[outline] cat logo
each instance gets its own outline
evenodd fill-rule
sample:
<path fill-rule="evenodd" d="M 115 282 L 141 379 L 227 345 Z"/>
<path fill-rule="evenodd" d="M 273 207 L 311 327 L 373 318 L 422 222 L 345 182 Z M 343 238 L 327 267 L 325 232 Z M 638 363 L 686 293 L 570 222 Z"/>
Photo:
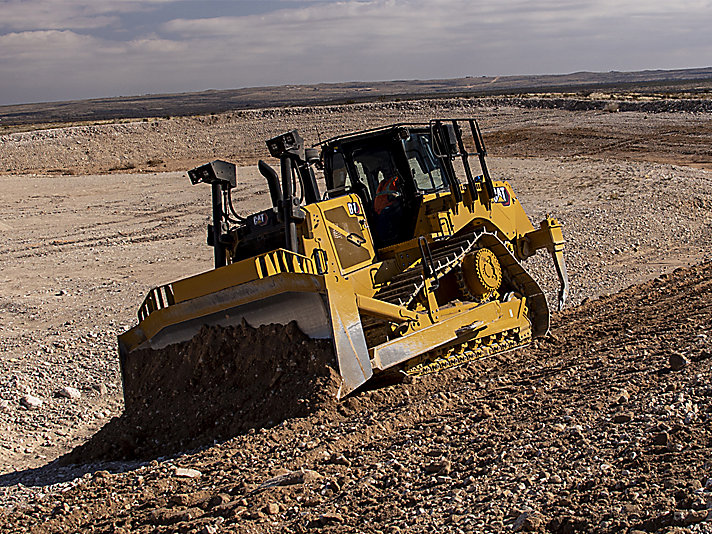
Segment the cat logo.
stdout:
<path fill-rule="evenodd" d="M 494 196 L 492 200 L 493 202 L 502 204 L 504 206 L 509 206 L 511 198 L 509 193 L 506 187 L 502 186 L 494 187 Z"/>
<path fill-rule="evenodd" d="M 268 217 L 266 213 L 260 213 L 253 215 L 252 220 L 254 226 L 266 226 L 268 223 Z"/>
<path fill-rule="evenodd" d="M 360 206 L 358 202 L 348 202 L 347 205 L 349 215 L 353 216 L 356 215 L 360 215 L 361 211 Z"/>

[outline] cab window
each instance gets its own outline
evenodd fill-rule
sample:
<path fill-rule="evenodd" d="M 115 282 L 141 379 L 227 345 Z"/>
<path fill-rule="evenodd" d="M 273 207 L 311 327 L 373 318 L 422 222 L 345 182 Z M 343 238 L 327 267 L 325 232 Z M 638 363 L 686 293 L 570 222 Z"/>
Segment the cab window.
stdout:
<path fill-rule="evenodd" d="M 358 174 L 358 178 L 361 183 L 367 184 L 372 198 L 376 196 L 379 183 L 392 178 L 397 175 L 396 166 L 389 151 L 379 148 L 357 148 L 352 153 L 352 158 L 355 169 Z"/>
<path fill-rule="evenodd" d="M 332 170 L 332 191 L 344 191 L 346 188 L 351 186 L 351 182 L 348 176 L 345 159 L 341 153 L 335 152 L 331 160 Z"/>
<path fill-rule="evenodd" d="M 431 137 L 429 133 L 412 133 L 407 139 L 403 141 L 405 151 L 409 166 L 413 175 L 416 186 L 420 192 L 430 193 L 449 189 L 443 177 L 444 174 L 438 160 L 433 153 L 431 145 Z"/>

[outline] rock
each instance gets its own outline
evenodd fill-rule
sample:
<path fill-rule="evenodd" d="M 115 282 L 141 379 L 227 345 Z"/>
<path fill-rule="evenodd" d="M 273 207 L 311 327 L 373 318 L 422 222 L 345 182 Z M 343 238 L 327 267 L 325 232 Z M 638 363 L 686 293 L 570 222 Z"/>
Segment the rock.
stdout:
<path fill-rule="evenodd" d="M 69 386 L 65 386 L 56 392 L 54 396 L 70 399 L 81 399 L 81 394 L 79 390 L 75 388 Z"/>
<path fill-rule="evenodd" d="M 675 352 L 670 354 L 669 359 L 669 366 L 673 371 L 677 371 L 682 369 L 687 366 L 689 362 L 685 356 L 679 353 Z"/>
<path fill-rule="evenodd" d="M 617 414 L 613 416 L 612 421 L 615 423 L 627 423 L 633 420 L 633 416 L 631 413 L 627 412 L 623 412 Z"/>
<path fill-rule="evenodd" d="M 211 497 L 208 502 L 208 507 L 212 508 L 224 505 L 230 502 L 232 499 L 230 495 L 226 493 L 219 493 Z"/>
<path fill-rule="evenodd" d="M 402 377 L 402 382 L 405 384 L 411 384 L 415 383 L 416 379 L 416 377 L 412 375 L 404 374 Z"/>
<path fill-rule="evenodd" d="M 206 513 L 202 509 L 198 508 L 189 508 L 182 513 L 179 520 L 188 522 L 200 517 L 201 517 Z"/>
<path fill-rule="evenodd" d="M 108 393 L 108 389 L 106 385 L 102 383 L 93 386 L 93 389 L 100 395 L 105 395 Z"/>
<path fill-rule="evenodd" d="M 666 432 L 659 432 L 653 436 L 653 442 L 655 445 L 664 446 L 668 444 L 669 442 L 669 434 Z"/>
<path fill-rule="evenodd" d="M 634 519 L 632 518 L 639 519 L 640 517 L 640 507 L 637 505 L 629 503 L 623 504 L 622 510 L 629 519 Z"/>
<path fill-rule="evenodd" d="M 264 507 L 263 512 L 269 515 L 274 515 L 279 514 L 280 510 L 280 506 L 276 503 L 269 503 Z"/>
<path fill-rule="evenodd" d="M 297 470 L 273 477 L 260 484 L 255 491 L 260 491 L 277 486 L 286 486 L 312 482 L 321 478 L 321 475 L 315 471 L 311 470 Z"/>
<path fill-rule="evenodd" d="M 43 404 L 43 400 L 39 398 L 29 394 L 27 394 L 20 399 L 20 404 L 26 408 L 30 410 L 35 410 L 40 408 Z"/>
<path fill-rule="evenodd" d="M 512 526 L 512 531 L 534 531 L 539 529 L 543 522 L 542 516 L 534 512 L 527 511 L 518 516 Z"/>
<path fill-rule="evenodd" d="M 174 471 L 174 476 L 180 478 L 198 478 L 202 476 L 201 472 L 195 469 L 187 468 L 180 468 L 176 467 Z"/>
<path fill-rule="evenodd" d="M 344 518 L 341 514 L 334 512 L 328 512 L 323 514 L 319 518 L 319 522 L 323 525 L 334 524 L 336 523 L 340 524 L 344 522 Z"/>
<path fill-rule="evenodd" d="M 189 494 L 179 494 L 173 495 L 170 499 L 171 502 L 178 505 L 188 507 L 194 507 L 205 502 L 209 500 L 211 496 L 211 492 L 204 490 Z"/>
<path fill-rule="evenodd" d="M 622 390 L 618 395 L 616 400 L 616 404 L 622 405 L 628 403 L 630 399 L 630 395 L 626 390 Z"/>
<path fill-rule="evenodd" d="M 448 460 L 440 460 L 442 461 L 433 462 L 425 466 L 424 470 L 429 473 L 436 473 L 440 475 L 449 475 L 452 470 L 452 463 Z"/>
<path fill-rule="evenodd" d="M 0 412 L 9 412 L 10 410 L 10 402 L 7 400 L 0 400 Z"/>
<path fill-rule="evenodd" d="M 332 454 L 330 458 L 329 463 L 338 465 L 342 465 L 348 467 L 352 466 L 351 465 L 351 461 L 346 458 L 343 454 Z"/>

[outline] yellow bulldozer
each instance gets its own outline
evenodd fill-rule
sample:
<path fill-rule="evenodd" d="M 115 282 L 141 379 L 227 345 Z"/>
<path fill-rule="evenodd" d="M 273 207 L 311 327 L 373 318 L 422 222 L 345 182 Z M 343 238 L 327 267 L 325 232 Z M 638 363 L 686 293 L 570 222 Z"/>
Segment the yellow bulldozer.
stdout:
<path fill-rule="evenodd" d="M 208 227 L 208 242 L 214 249 L 215 269 L 152 289 L 138 310 L 138 325 L 118 337 L 124 390 L 131 356 L 191 339 L 205 325 L 227 326 L 245 322 L 252 326 L 295 323 L 309 338 L 333 340 L 334 367 L 341 378 L 339 399 L 360 388 L 374 376 L 391 370 L 417 376 L 460 365 L 475 359 L 521 347 L 549 330 L 549 310 L 545 294 L 521 263 L 541 248 L 550 251 L 560 283 L 558 307 L 564 306 L 568 286 L 561 224 L 548 217 L 535 229 L 509 184 L 490 177 L 481 131 L 476 119 L 437 119 L 426 123 L 398 124 L 337 136 L 308 148 L 296 129 L 266 141 L 270 155 L 279 160 L 279 173 L 261 160 L 258 167 L 269 188 L 272 207 L 248 216 L 240 216 L 233 207 L 231 193 L 238 183 L 235 165 L 218 160 L 188 171 L 192 184 L 206 183 L 212 187 L 212 223 Z M 323 171 L 322 192 L 314 169 Z"/>

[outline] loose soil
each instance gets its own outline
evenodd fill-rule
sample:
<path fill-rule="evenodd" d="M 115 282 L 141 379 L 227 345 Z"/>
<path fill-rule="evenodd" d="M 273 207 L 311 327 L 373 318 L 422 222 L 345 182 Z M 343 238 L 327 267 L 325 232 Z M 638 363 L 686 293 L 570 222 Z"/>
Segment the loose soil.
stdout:
<path fill-rule="evenodd" d="M 124 412 L 106 425 L 88 441 L 61 459 L 62 464 L 117 460 L 145 459 L 187 450 L 221 441 L 252 429 L 275 425 L 286 419 L 300 417 L 335 404 L 340 381 L 330 340 L 313 340 L 304 335 L 294 322 L 287 325 L 268 325 L 254 328 L 244 323 L 233 327 L 204 327 L 193 339 L 157 350 L 145 349 L 128 353 L 122 374 L 125 403 Z"/>

